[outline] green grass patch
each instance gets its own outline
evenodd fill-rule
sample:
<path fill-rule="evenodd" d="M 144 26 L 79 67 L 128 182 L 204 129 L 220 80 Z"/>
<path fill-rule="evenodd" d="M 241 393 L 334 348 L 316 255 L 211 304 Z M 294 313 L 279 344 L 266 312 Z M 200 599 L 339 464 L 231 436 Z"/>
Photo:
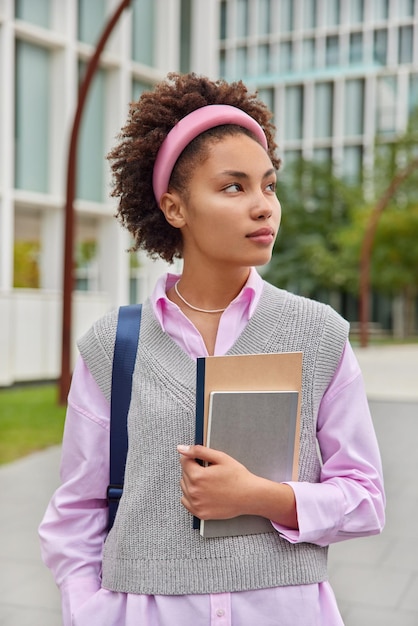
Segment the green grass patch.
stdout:
<path fill-rule="evenodd" d="M 65 407 L 57 405 L 58 391 L 56 385 L 21 386 L 0 390 L 0 464 L 4 464 L 31 453 L 61 442 L 65 415 Z"/>

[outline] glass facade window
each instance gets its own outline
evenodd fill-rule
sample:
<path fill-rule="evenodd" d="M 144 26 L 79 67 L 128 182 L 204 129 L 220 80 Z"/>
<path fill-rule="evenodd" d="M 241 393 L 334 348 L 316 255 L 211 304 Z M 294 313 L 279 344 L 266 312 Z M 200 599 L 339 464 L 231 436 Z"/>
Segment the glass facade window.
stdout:
<path fill-rule="evenodd" d="M 315 66 L 315 41 L 312 37 L 312 39 L 307 39 L 303 40 L 302 47 L 302 69 L 313 69 Z"/>
<path fill-rule="evenodd" d="M 340 0 L 325 0 L 325 18 L 327 26 L 334 26 L 340 24 Z"/>
<path fill-rule="evenodd" d="M 291 71 L 292 67 L 292 42 L 288 41 L 280 42 L 279 61 L 279 68 L 281 73 L 287 73 Z"/>
<path fill-rule="evenodd" d="M 259 0 L 257 4 L 258 8 L 258 32 L 260 35 L 267 34 L 271 33 L 271 0 Z"/>
<path fill-rule="evenodd" d="M 324 83 L 319 83 L 315 85 L 314 108 L 314 134 L 315 138 L 326 138 L 332 136 L 333 120 L 333 84 L 329 81 Z"/>
<path fill-rule="evenodd" d="M 133 101 L 137 101 L 144 92 L 149 90 L 153 87 L 149 84 L 135 79 L 132 82 L 132 99 Z"/>
<path fill-rule="evenodd" d="M 412 17 L 414 14 L 414 0 L 397 0 L 394 4 L 396 15 L 401 18 L 406 17 Z"/>
<path fill-rule="evenodd" d="M 302 139 L 303 121 L 303 88 L 299 85 L 287 87 L 285 93 L 285 114 L 286 124 L 284 129 L 284 135 L 287 140 Z"/>
<path fill-rule="evenodd" d="M 316 17 L 317 9 L 317 0 L 304 0 L 303 5 L 303 12 L 302 16 L 303 22 L 303 29 L 312 29 L 316 27 L 317 23 Z"/>
<path fill-rule="evenodd" d="M 270 65 L 270 48 L 268 44 L 263 44 L 258 47 L 258 73 L 262 75 L 268 74 L 271 70 Z"/>
<path fill-rule="evenodd" d="M 410 114 L 414 109 L 418 108 L 418 73 L 411 73 L 409 80 L 409 96 L 408 101 L 409 107 L 408 107 Z"/>
<path fill-rule="evenodd" d="M 24 41 L 17 40 L 16 46 L 15 113 L 15 188 L 48 193 L 49 181 L 48 171 L 49 155 L 50 119 L 51 115 L 50 106 L 51 101 L 50 78 L 51 56 L 48 50 Z"/>
<path fill-rule="evenodd" d="M 282 0 L 279 4 L 279 30 L 282 32 L 290 32 L 293 28 L 293 0 Z"/>
<path fill-rule="evenodd" d="M 397 85 L 395 76 L 387 76 L 378 78 L 377 87 L 377 95 L 376 99 L 377 103 L 376 116 L 376 128 L 378 133 L 393 133 L 396 129 L 396 115 L 397 93 Z"/>
<path fill-rule="evenodd" d="M 51 13 L 51 0 L 15 0 L 15 17 L 46 28 L 50 27 Z"/>
<path fill-rule="evenodd" d="M 241 78 L 248 75 L 248 49 L 245 47 L 239 47 L 236 51 L 236 76 Z"/>
<path fill-rule="evenodd" d="M 351 33 L 350 35 L 349 54 L 349 58 L 350 64 L 362 63 L 363 59 L 363 33 Z"/>
<path fill-rule="evenodd" d="M 323 163 L 328 163 L 331 161 L 332 157 L 332 150 L 329 148 L 316 148 L 313 153 L 313 157 L 316 162 Z"/>
<path fill-rule="evenodd" d="M 347 183 L 355 185 L 361 182 L 362 174 L 362 165 L 363 151 L 362 146 L 347 146 L 344 148 L 343 165 L 343 178 Z"/>
<path fill-rule="evenodd" d="M 374 61 L 381 65 L 385 65 L 387 60 L 387 44 L 388 38 L 387 29 L 379 29 L 374 32 L 374 46 L 373 57 Z"/>
<path fill-rule="evenodd" d="M 224 78 L 228 77 L 227 76 L 227 71 L 226 62 L 227 64 L 226 57 L 226 51 L 224 50 L 220 50 L 219 57 L 219 68 L 220 76 Z"/>
<path fill-rule="evenodd" d="M 220 39 L 224 41 L 227 37 L 227 4 L 226 0 L 222 0 L 220 4 L 220 15 L 219 13 L 220 21 Z"/>
<path fill-rule="evenodd" d="M 237 20 L 236 27 L 237 25 L 236 33 L 238 37 L 247 37 L 249 33 L 249 13 L 248 0 L 237 0 Z"/>
<path fill-rule="evenodd" d="M 101 0 L 78 0 L 78 39 L 81 41 L 92 45 L 96 43 L 104 26 L 106 18 L 105 9 L 105 3 Z"/>
<path fill-rule="evenodd" d="M 181 0 L 180 40 L 180 70 L 182 73 L 186 73 L 190 71 L 191 41 L 191 0 Z M 151 65 L 153 57 L 153 45 L 152 47 L 153 36 L 151 39 L 149 49 L 151 60 L 146 64 Z M 150 34 L 154 31 L 150 29 Z"/>
<path fill-rule="evenodd" d="M 364 131 L 364 79 L 354 79 L 352 80 L 347 80 L 345 86 L 345 135 L 350 136 L 356 136 L 361 135 Z"/>
<path fill-rule="evenodd" d="M 355 24 L 363 22 L 364 12 L 364 0 L 351 0 L 348 4 L 349 14 L 349 19 L 350 23 Z"/>
<path fill-rule="evenodd" d="M 413 26 L 404 26 L 399 28 L 398 51 L 398 60 L 399 64 L 412 63 L 413 57 Z"/>
<path fill-rule="evenodd" d="M 259 89 L 258 92 L 260 99 L 266 104 L 270 111 L 274 111 L 275 106 L 274 89 L 272 88 L 267 88 L 263 89 Z"/>
<path fill-rule="evenodd" d="M 98 70 L 90 88 L 82 121 L 78 151 L 77 176 L 77 197 L 89 201 L 102 202 L 105 196 L 104 181 L 104 169 L 105 165 L 103 156 L 105 152 L 104 144 L 105 92 L 105 74 L 104 70 Z M 80 63 L 80 71 L 85 71 L 85 65 Z"/>
<path fill-rule="evenodd" d="M 326 39 L 326 66 L 333 66 L 338 65 L 339 61 L 339 40 L 338 36 L 328 36 Z"/>
<path fill-rule="evenodd" d="M 155 15 L 155 3 L 151 0 L 142 0 L 139 2 L 132 2 L 132 56 L 133 60 L 146 65 L 153 65 L 154 59 L 154 43 Z"/>
<path fill-rule="evenodd" d="M 389 12 L 389 0 L 373 0 L 372 2 L 373 14 L 373 18 L 377 20 L 387 20 Z"/>
<path fill-rule="evenodd" d="M 284 167 L 293 163 L 301 159 L 302 157 L 302 151 L 300 150 L 286 150 L 284 154 L 283 161 Z M 279 192 L 279 198 L 280 196 L 280 190 Z"/>

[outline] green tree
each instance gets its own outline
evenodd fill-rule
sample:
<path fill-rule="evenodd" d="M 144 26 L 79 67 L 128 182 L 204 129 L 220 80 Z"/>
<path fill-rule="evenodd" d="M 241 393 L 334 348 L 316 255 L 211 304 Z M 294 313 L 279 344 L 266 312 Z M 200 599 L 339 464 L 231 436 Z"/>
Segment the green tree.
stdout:
<path fill-rule="evenodd" d="M 340 290 L 345 288 L 347 277 L 346 268 L 340 264 L 338 256 L 341 252 L 337 235 L 339 231 L 348 225 L 351 208 L 361 201 L 361 188 L 350 186 L 333 174 L 331 163 L 323 163 L 311 162 L 301 159 L 290 164 L 279 178 L 278 189 L 278 196 L 282 206 L 282 222 L 270 265 L 266 273 L 266 278 L 278 286 L 308 296 L 313 296 L 322 290 Z"/>

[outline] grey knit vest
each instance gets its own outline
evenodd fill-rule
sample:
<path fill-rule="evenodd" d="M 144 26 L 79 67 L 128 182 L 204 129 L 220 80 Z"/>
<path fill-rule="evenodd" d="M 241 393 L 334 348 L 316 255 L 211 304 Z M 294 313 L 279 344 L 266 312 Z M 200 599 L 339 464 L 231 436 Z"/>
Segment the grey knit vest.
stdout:
<path fill-rule="evenodd" d="M 132 399 L 128 419 L 129 445 L 124 490 L 115 523 L 106 540 L 103 557 L 103 587 L 115 591 L 140 594 L 196 594 L 228 592 L 321 582 L 327 579 L 327 549 L 308 543 L 292 544 L 281 538 L 276 531 L 258 535 L 205 539 L 193 528 L 191 515 L 181 505 L 179 484 L 181 473 L 176 445 L 194 442 L 196 364 L 159 326 L 148 300 L 144 305 L 137 358 L 133 380 Z M 320 469 L 316 443 L 316 419 L 319 405 L 339 362 L 348 334 L 348 324 L 328 306 L 277 289 L 264 282 L 263 293 L 255 312 L 244 331 L 230 350 L 228 354 L 303 351 L 303 381 L 299 480 L 318 482 Z M 78 343 L 81 355 L 106 397 L 110 400 L 111 368 L 118 313 L 112 312 L 97 322 Z"/>

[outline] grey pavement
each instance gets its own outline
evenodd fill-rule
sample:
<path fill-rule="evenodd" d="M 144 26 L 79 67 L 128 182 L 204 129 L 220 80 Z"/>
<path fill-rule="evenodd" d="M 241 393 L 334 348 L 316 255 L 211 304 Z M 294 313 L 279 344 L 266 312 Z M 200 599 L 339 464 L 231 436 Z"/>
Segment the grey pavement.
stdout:
<path fill-rule="evenodd" d="M 372 347 L 356 351 L 364 376 L 371 409 L 383 459 L 387 499 L 387 521 L 385 531 L 379 536 L 353 540 L 330 546 L 330 577 L 346 626 L 418 626 L 418 494 L 417 484 L 418 468 L 418 345 L 407 345 L 395 347 Z M 59 446 L 32 455 L 0 468 L 1 500 L 0 527 L 0 626 L 60 626 L 60 598 L 49 571 L 41 564 L 37 534 L 37 528 L 52 492 L 58 484 Z"/>

